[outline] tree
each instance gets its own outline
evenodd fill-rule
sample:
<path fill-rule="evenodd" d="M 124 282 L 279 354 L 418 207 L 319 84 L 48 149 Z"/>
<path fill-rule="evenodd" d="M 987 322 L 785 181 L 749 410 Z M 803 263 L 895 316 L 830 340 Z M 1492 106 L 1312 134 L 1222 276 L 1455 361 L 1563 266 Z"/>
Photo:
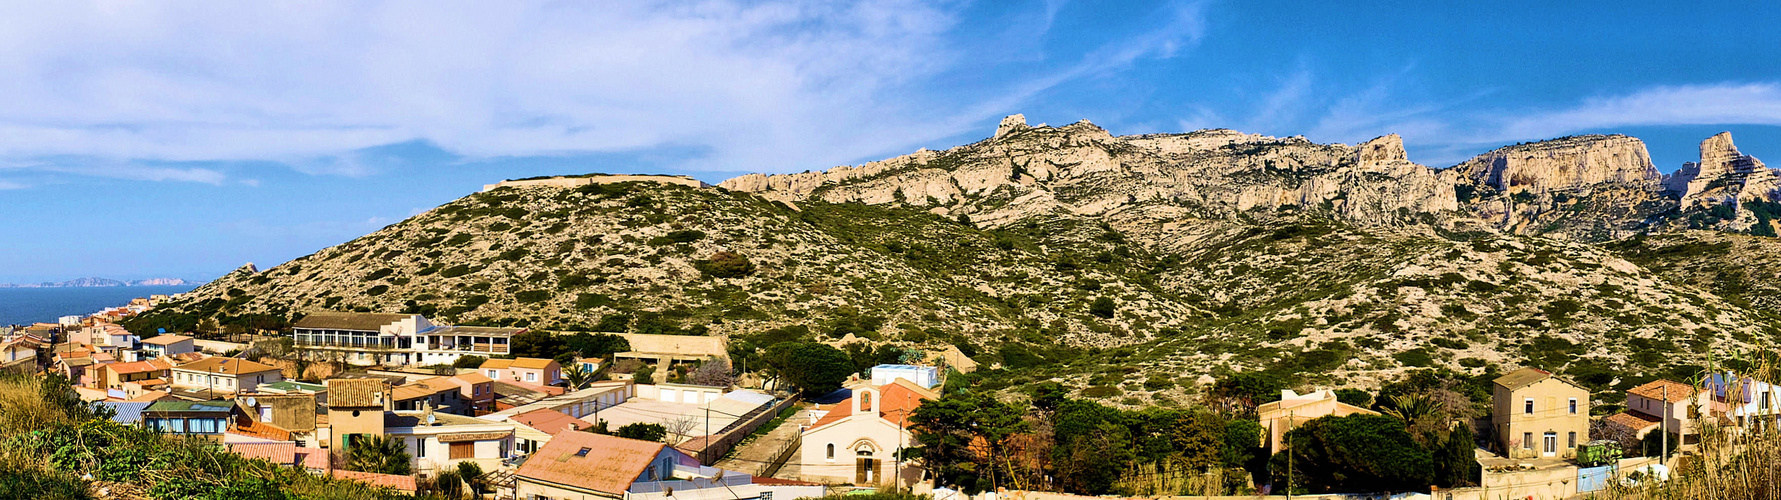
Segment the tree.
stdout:
<path fill-rule="evenodd" d="M 1351 415 L 1343 417 L 1323 417 L 1308 422 L 1287 433 L 1291 447 L 1275 455 L 1269 463 L 1277 486 L 1283 488 L 1290 453 L 1294 484 L 1315 493 L 1397 491 L 1425 488 L 1434 480 L 1434 462 L 1430 453 L 1413 439 L 1400 419 L 1375 415 Z"/>
<path fill-rule="evenodd" d="M 1338 402 L 1362 408 L 1367 408 L 1372 404 L 1374 397 L 1365 390 L 1353 388 L 1342 388 L 1335 391 Z"/>
<path fill-rule="evenodd" d="M 517 358 L 529 358 L 556 359 L 560 356 L 567 354 L 573 356 L 573 352 L 569 347 L 565 339 L 552 333 L 543 331 L 528 331 L 511 336 L 511 354 Z"/>
<path fill-rule="evenodd" d="M 1264 430 L 1257 421 L 1240 418 L 1227 420 L 1224 434 L 1223 465 L 1226 469 L 1241 469 L 1248 472 L 1247 483 L 1241 486 L 1250 487 L 1264 482 L 1267 475 L 1267 454 L 1263 451 L 1261 439 Z"/>
<path fill-rule="evenodd" d="M 654 378 L 655 366 L 646 364 L 632 372 L 632 380 L 637 384 L 651 384 L 655 383 Z"/>
<path fill-rule="evenodd" d="M 450 365 L 455 368 L 479 368 L 488 358 L 476 355 L 461 355 Z"/>
<path fill-rule="evenodd" d="M 675 442 L 679 442 L 692 437 L 695 432 L 699 431 L 699 420 L 690 416 L 685 416 L 664 422 L 663 427 L 666 435 L 672 437 Z"/>
<path fill-rule="evenodd" d="M 855 373 L 853 362 L 846 353 L 832 346 L 819 343 L 785 342 L 771 346 L 763 359 L 782 382 L 796 388 L 807 396 L 827 394 L 839 389 L 848 376 Z"/>
<path fill-rule="evenodd" d="M 1119 475 L 1137 457 L 1133 437 L 1122 412 L 1092 401 L 1070 399 L 1062 402 L 1053 416 L 1053 435 L 1057 446 L 1052 449 L 1052 462 L 1057 478 L 1057 484 L 1062 490 L 1084 494 L 1097 495 L 1110 492 Z"/>
<path fill-rule="evenodd" d="M 629 351 L 630 347 L 628 340 L 621 336 L 607 333 L 595 333 L 579 332 L 568 337 L 566 343 L 570 348 L 578 353 L 582 357 L 604 359 L 614 353 Z"/>
<path fill-rule="evenodd" d="M 1263 372 L 1242 372 L 1217 380 L 1208 394 L 1216 406 L 1220 406 L 1239 414 L 1253 413 L 1256 406 L 1279 400 L 1281 390 L 1285 388 L 1285 383 L 1276 376 Z"/>
<path fill-rule="evenodd" d="M 406 451 L 406 446 L 399 437 L 394 439 L 381 435 L 352 435 L 345 466 L 349 470 L 374 473 L 397 475 L 411 475 L 411 457 Z"/>
<path fill-rule="evenodd" d="M 1115 312 L 1116 306 L 1114 301 L 1111 297 L 1102 296 L 1093 301 L 1089 308 L 1089 313 L 1100 318 L 1112 318 Z"/>
<path fill-rule="evenodd" d="M 974 493 L 1004 485 L 1016 475 L 1009 454 L 1009 438 L 1026 428 L 1021 409 L 1000 401 L 987 394 L 955 393 L 919 405 L 908 418 L 908 425 L 914 437 L 916 446 L 929 471 L 934 474 L 937 484 L 952 486 Z"/>
<path fill-rule="evenodd" d="M 568 385 L 568 390 L 572 392 L 588 387 L 594 380 L 594 376 L 584 368 L 581 363 L 570 363 L 563 369 L 561 373 Z"/>
<path fill-rule="evenodd" d="M 634 423 L 620 427 L 615 434 L 619 437 L 654 442 L 661 442 L 667 437 L 667 430 L 662 424 L 646 423 Z"/>
<path fill-rule="evenodd" d="M 737 253 L 728 251 L 720 251 L 713 254 L 709 259 L 695 262 L 695 268 L 709 276 L 719 278 L 737 278 L 751 275 L 755 270 L 755 266 L 747 257 Z"/>
<path fill-rule="evenodd" d="M 487 480 L 484 476 L 483 470 L 477 462 L 467 460 L 458 462 L 456 471 L 458 476 L 465 484 L 470 493 L 478 497 L 489 490 Z"/>
<path fill-rule="evenodd" d="M 433 486 L 441 498 L 455 499 L 464 497 L 465 485 L 460 476 L 459 471 L 447 469 L 441 472 L 433 479 Z"/>
<path fill-rule="evenodd" d="M 692 384 L 698 385 L 720 387 L 728 387 L 734 384 L 736 379 L 731 373 L 730 364 L 718 358 L 709 358 L 701 363 L 687 377 Z"/>
<path fill-rule="evenodd" d="M 1169 430 L 1169 441 L 1173 448 L 1176 461 L 1189 470 L 1201 472 L 1222 464 L 1226 429 L 1225 419 L 1211 412 L 1194 412 L 1180 415 Z"/>
<path fill-rule="evenodd" d="M 1471 425 L 1462 423 L 1453 427 L 1440 442 L 1439 446 L 1432 450 L 1435 467 L 1433 484 L 1447 488 L 1475 485 L 1479 483 L 1481 471 L 1474 452 L 1476 445 Z"/>

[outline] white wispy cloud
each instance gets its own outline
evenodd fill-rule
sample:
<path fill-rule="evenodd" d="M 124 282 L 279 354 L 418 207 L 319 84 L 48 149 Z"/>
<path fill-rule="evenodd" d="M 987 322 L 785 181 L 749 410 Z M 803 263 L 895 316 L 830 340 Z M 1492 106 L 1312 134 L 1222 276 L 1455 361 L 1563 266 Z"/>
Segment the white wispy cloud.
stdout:
<path fill-rule="evenodd" d="M 1051 87 L 1149 56 L 1168 57 L 1205 33 L 1198 2 L 1177 7 L 1162 29 L 1104 47 L 1073 66 L 1009 75 L 966 97 L 924 92 L 936 76 L 985 63 L 947 34 L 959 23 L 954 2 L 915 0 L 863 2 L 701 0 L 696 2 L 500 3 L 398 1 L 375 3 L 337 1 L 211 5 L 143 2 L 57 2 L 16 4 L 5 9 L 10 25 L 0 36 L 0 94 L 9 98 L 0 111 L 0 159 L 78 158 L 119 171 L 116 177 L 221 183 L 227 169 L 158 167 L 153 164 L 189 162 L 275 162 L 312 174 L 363 176 L 377 171 L 354 152 L 385 145 L 422 140 L 465 159 L 630 151 L 668 147 L 693 148 L 704 154 L 674 167 L 695 170 L 798 170 L 908 149 L 961 132 Z M 1035 7 L 1047 29 L 1064 3 L 1053 1 Z"/>
<path fill-rule="evenodd" d="M 1751 83 L 1727 83 L 1674 86 L 1660 86 L 1638 90 L 1628 94 L 1590 98 L 1570 107 L 1546 111 L 1535 111 L 1504 119 L 1503 125 L 1485 131 L 1479 140 L 1520 140 L 1537 137 L 1553 137 L 1582 131 L 1618 127 L 1664 125 L 1738 124 L 1743 125 L 1781 125 L 1781 84 L 1771 82 Z"/>
<path fill-rule="evenodd" d="M 16 182 L 4 180 L 0 180 L 0 190 L 5 190 L 24 189 L 28 187 L 28 185 Z"/>

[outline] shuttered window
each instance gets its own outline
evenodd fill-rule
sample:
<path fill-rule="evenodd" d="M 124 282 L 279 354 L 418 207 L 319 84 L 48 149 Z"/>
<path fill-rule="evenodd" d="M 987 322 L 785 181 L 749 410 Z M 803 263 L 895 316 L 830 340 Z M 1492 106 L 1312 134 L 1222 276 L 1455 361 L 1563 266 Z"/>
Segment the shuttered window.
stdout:
<path fill-rule="evenodd" d="M 450 460 L 475 458 L 474 447 L 474 442 L 457 442 L 450 443 L 449 456 Z"/>

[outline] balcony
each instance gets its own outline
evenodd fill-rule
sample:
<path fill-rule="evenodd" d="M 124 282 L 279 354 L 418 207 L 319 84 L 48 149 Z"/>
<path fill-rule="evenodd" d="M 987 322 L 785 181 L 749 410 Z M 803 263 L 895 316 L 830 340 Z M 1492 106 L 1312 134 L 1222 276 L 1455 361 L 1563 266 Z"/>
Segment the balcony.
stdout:
<path fill-rule="evenodd" d="M 389 341 L 338 341 L 334 342 L 322 341 L 307 341 L 299 340 L 294 342 L 294 346 L 300 348 L 333 348 L 356 349 L 387 350 L 395 350 L 400 349 L 393 340 Z"/>

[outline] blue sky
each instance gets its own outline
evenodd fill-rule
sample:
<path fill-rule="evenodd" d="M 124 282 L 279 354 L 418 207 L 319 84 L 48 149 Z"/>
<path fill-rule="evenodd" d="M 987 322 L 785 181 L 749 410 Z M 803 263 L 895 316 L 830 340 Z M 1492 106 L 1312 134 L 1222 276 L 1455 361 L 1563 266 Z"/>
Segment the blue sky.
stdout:
<path fill-rule="evenodd" d="M 1217 127 L 1349 144 L 1387 133 L 1403 134 L 1412 160 L 1441 168 L 1501 145 L 1580 133 L 1624 133 L 1644 139 L 1661 171 L 1694 158 L 1699 140 L 1729 129 L 1744 152 L 1781 163 L 1781 16 L 1777 3 L 1539 2 L 1452 7 L 1445 2 L 1243 2 L 893 1 L 865 3 L 700 1 L 696 2 L 250 2 L 246 3 L 6 2 L 0 12 L 0 232 L 9 237 L 0 259 L 0 282 L 61 280 L 84 276 L 210 278 L 250 261 L 266 267 L 356 237 L 505 178 L 592 172 L 682 172 L 713 182 L 744 172 L 797 172 L 981 140 L 1007 114 L 1024 113 L 1032 123 L 1064 124 L 1085 118 L 1121 135 Z"/>

